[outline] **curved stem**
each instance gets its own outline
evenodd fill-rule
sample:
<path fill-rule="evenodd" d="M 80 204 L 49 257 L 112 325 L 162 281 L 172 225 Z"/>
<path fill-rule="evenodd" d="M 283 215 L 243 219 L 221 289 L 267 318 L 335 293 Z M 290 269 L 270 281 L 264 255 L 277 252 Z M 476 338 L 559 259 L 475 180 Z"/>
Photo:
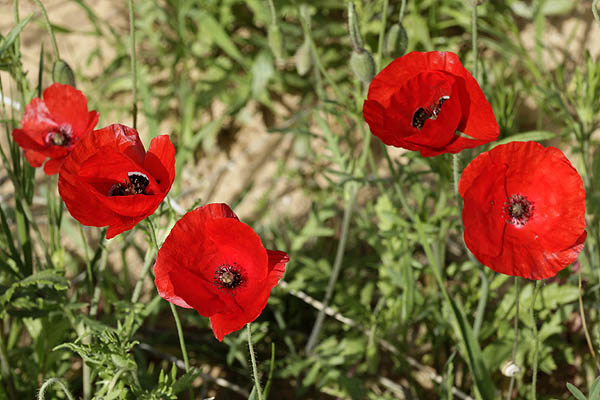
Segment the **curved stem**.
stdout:
<path fill-rule="evenodd" d="M 148 273 L 157 250 L 155 246 L 151 244 L 147 250 L 144 259 L 144 263 L 142 269 L 135 286 L 131 299 L 131 303 L 136 303 L 139 299 L 143 285 L 145 277 Z"/>
<path fill-rule="evenodd" d="M 37 399 L 40 400 L 44 400 L 45 398 L 45 392 L 47 388 L 51 385 L 55 383 L 59 385 L 69 400 L 75 400 L 73 396 L 69 390 L 68 389 L 66 385 L 61 379 L 57 378 L 48 378 L 41 387 L 38 394 Z"/>
<path fill-rule="evenodd" d="M 184 362 L 186 373 L 190 373 L 190 365 L 185 342 L 183 334 L 180 320 L 175 306 L 173 303 L 169 303 L 173 316 L 175 320 L 180 346 Z M 189 391 L 190 395 L 190 399 L 194 399 L 193 392 L 193 388 L 194 387 L 190 386 Z"/>
<path fill-rule="evenodd" d="M 381 69 L 381 65 L 383 52 L 384 41 L 386 29 L 387 12 L 389 0 L 384 0 L 382 13 L 381 20 L 381 26 L 378 41 L 378 48 L 376 58 L 376 71 L 379 71 Z"/>
<path fill-rule="evenodd" d="M 128 0 L 129 10 L 130 38 L 131 65 L 132 83 L 133 107 L 132 113 L 133 115 L 133 128 L 137 130 L 137 70 L 136 61 L 135 38 L 135 21 L 133 0 Z"/>
<path fill-rule="evenodd" d="M 350 189 L 350 194 L 345 206 L 343 218 L 341 236 L 338 245 L 334 262 L 332 273 L 329 280 L 323 304 L 327 307 L 332 297 L 335 284 L 338 278 L 340 272 L 345 250 L 349 227 L 358 189 L 357 185 L 353 183 Z M 325 308 L 319 310 L 319 312 L 305 348 L 306 353 L 310 354 L 314 347 L 322 326 L 325 315 Z"/>
<path fill-rule="evenodd" d="M 255 388 L 258 400 L 262 400 L 262 392 L 261 388 L 260 381 L 258 374 L 257 366 L 254 352 L 251 337 L 251 333 L 250 322 L 247 325 L 247 337 L 252 368 L 253 372 Z"/>
<path fill-rule="evenodd" d="M 402 0 L 401 5 L 401 6 L 399 14 L 399 22 L 401 22 L 404 16 L 406 5 L 406 0 Z"/>
<path fill-rule="evenodd" d="M 485 309 L 486 307 L 489 290 L 489 282 L 485 270 L 482 269 L 480 272 L 481 280 L 481 288 L 480 297 L 478 302 L 476 318 L 475 318 L 473 330 L 475 338 L 478 338 L 481 327 L 485 313 Z"/>
<path fill-rule="evenodd" d="M 588 329 L 583 305 L 582 294 L 582 287 L 581 266 L 578 271 L 578 287 L 579 309 L 585 336 L 588 347 L 598 369 L 600 370 L 600 364 L 597 358 L 590 335 Z"/>
<path fill-rule="evenodd" d="M 537 326 L 534 313 L 535 303 L 539 290 L 539 281 L 536 281 L 534 289 L 532 302 L 530 310 L 530 316 L 533 323 L 534 352 L 533 357 L 533 373 L 531 389 L 530 396 L 531 394 L 531 400 L 536 400 L 536 385 L 537 381 L 538 359 L 538 353 L 539 343 Z"/>
<path fill-rule="evenodd" d="M 515 306 L 516 308 L 514 320 L 514 338 L 512 351 L 511 362 L 515 363 L 518 344 L 518 332 L 519 310 L 519 300 L 520 294 L 518 277 L 516 276 L 514 277 L 515 295 Z M 506 400 L 511 400 L 515 382 L 516 375 L 511 377 L 509 388 L 506 396 Z"/>
<path fill-rule="evenodd" d="M 56 59 L 60 59 L 60 56 L 59 51 L 53 29 L 50 22 L 46 11 L 43 5 L 40 0 L 33 0 L 40 9 L 43 16 L 46 27 L 51 38 L 51 40 Z"/>
<path fill-rule="evenodd" d="M 593 0 L 592 5 L 592 11 L 595 19 L 598 24 L 600 25 L 600 17 L 598 13 L 598 0 Z"/>

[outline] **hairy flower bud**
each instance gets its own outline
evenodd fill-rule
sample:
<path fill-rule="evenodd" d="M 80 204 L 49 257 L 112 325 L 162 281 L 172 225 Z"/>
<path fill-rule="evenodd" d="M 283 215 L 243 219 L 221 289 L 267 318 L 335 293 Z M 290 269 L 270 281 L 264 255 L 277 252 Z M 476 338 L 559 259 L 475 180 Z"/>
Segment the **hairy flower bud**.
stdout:
<path fill-rule="evenodd" d="M 375 63 L 373 58 L 369 51 L 363 49 L 359 51 L 353 51 L 350 60 L 350 66 L 353 72 L 357 78 L 361 81 L 366 84 L 370 83 L 373 78 L 375 74 Z"/>
<path fill-rule="evenodd" d="M 294 60 L 297 72 L 300 76 L 304 76 L 311 68 L 313 64 L 312 52 L 309 40 L 305 39 L 303 43 L 297 50 L 294 56 Z"/>
<path fill-rule="evenodd" d="M 401 56 L 406 52 L 408 41 L 407 33 L 401 23 L 397 23 L 392 25 L 385 38 L 384 49 L 384 54 L 389 57 L 393 58 L 397 58 Z"/>
<path fill-rule="evenodd" d="M 53 66 L 53 70 L 52 74 L 54 83 L 66 84 L 76 88 L 74 73 L 68 64 L 62 59 L 57 59 Z"/>

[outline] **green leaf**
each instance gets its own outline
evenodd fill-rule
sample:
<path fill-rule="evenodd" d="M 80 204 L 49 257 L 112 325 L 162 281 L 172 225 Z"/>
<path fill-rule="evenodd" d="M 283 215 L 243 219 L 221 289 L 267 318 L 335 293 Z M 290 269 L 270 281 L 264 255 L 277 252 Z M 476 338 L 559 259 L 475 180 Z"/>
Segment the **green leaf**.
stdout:
<path fill-rule="evenodd" d="M 576 387 L 570 383 L 567 383 L 566 385 L 568 390 L 570 391 L 577 400 L 587 400 L 584 394 Z"/>
<path fill-rule="evenodd" d="M 590 389 L 590 393 L 589 396 L 590 400 L 600 400 L 600 376 L 594 380 L 594 381 Z"/>
<path fill-rule="evenodd" d="M 0 44 L 0 56 L 2 56 L 2 53 L 12 45 L 22 30 L 29 21 L 33 14 L 32 14 L 27 17 L 19 22 L 8 34 L 2 41 Z"/>
<path fill-rule="evenodd" d="M 550 16 L 563 15 L 569 13 L 577 3 L 571 0 L 546 0 L 542 2 L 541 13 L 546 16 Z"/>
<path fill-rule="evenodd" d="M 535 141 L 548 140 L 557 137 L 555 133 L 547 131 L 529 131 L 510 136 L 498 141 L 493 143 L 490 149 L 502 144 L 504 144 L 516 141 Z"/>
<path fill-rule="evenodd" d="M 243 66 L 247 65 L 246 60 L 233 41 L 230 39 L 231 35 L 225 31 L 219 22 L 211 15 L 203 11 L 199 11 L 192 14 L 197 18 L 197 24 L 200 28 L 199 33 L 201 35 L 206 35 L 211 38 L 214 43 L 221 48 L 224 52 Z"/>

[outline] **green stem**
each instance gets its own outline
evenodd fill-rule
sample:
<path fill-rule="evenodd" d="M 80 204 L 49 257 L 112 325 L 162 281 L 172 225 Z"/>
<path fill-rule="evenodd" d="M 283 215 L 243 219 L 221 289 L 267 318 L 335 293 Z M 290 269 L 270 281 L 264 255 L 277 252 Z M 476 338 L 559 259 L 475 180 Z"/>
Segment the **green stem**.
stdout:
<path fill-rule="evenodd" d="M 0 368 L 3 380 L 6 386 L 6 391 L 9 395 L 12 400 L 16 400 L 17 398 L 16 392 L 14 386 L 13 378 L 11 372 L 10 366 L 8 360 L 8 354 L 5 340 L 4 335 L 4 326 L 0 326 Z"/>
<path fill-rule="evenodd" d="M 274 5 L 273 0 L 268 0 L 268 4 L 271 15 L 271 22 L 273 25 L 277 25 L 277 21 L 276 10 Z"/>
<path fill-rule="evenodd" d="M 535 284 L 530 312 L 530 316 L 533 324 L 534 352 L 533 357 L 533 373 L 531 389 L 530 395 L 532 400 L 536 400 L 537 397 L 536 394 L 537 372 L 538 368 L 538 354 L 539 342 L 537 326 L 535 319 L 534 311 L 536 298 L 538 294 L 539 290 L 539 281 L 536 281 Z"/>
<path fill-rule="evenodd" d="M 247 336 L 248 344 L 252 367 L 255 386 L 256 394 L 257 394 L 258 400 L 262 400 L 262 392 L 259 378 L 258 373 L 256 361 L 252 343 L 251 335 L 251 331 L 250 322 L 247 325 Z"/>
<path fill-rule="evenodd" d="M 406 5 L 406 0 L 402 0 L 401 5 L 400 11 L 399 14 L 399 22 L 402 22 L 402 20 L 404 16 Z"/>
<path fill-rule="evenodd" d="M 96 317 L 97 314 L 99 301 L 102 290 L 101 291 L 102 277 L 107 264 L 108 252 L 107 248 L 108 244 L 102 240 L 100 244 L 101 248 L 101 252 L 96 283 L 94 289 L 89 312 L 90 317 Z M 104 237 L 104 234 L 101 236 Z"/>
<path fill-rule="evenodd" d="M 516 308 L 514 320 L 514 336 L 512 352 L 511 361 L 516 364 L 516 356 L 518 345 L 518 332 L 519 310 L 519 300 L 520 294 L 518 277 L 516 276 L 514 277 L 515 295 L 515 300 Z M 508 391 L 506 396 L 506 400 L 512 399 L 516 375 L 510 377 L 511 378 Z"/>
<path fill-rule="evenodd" d="M 56 59 L 60 59 L 60 55 L 53 29 L 50 22 L 46 11 L 43 5 L 40 0 L 33 0 L 40 9 L 43 16 L 46 27 L 50 36 Z"/>
<path fill-rule="evenodd" d="M 80 233 L 83 244 L 84 250 L 84 256 L 86 264 L 86 269 L 88 281 L 89 290 L 91 293 L 93 286 L 93 277 L 91 261 L 89 254 L 89 249 L 84 230 L 82 225 L 78 223 L 79 227 Z"/>
<path fill-rule="evenodd" d="M 456 196 L 457 196 L 459 203 L 460 203 L 459 193 L 458 192 L 459 172 L 460 166 L 460 156 L 457 152 L 456 154 L 452 154 L 452 161 L 453 181 L 454 191 Z"/>
<path fill-rule="evenodd" d="M 598 24 L 600 25 L 600 17 L 598 11 L 598 0 L 593 0 L 592 3 L 592 11 L 595 19 Z"/>
<path fill-rule="evenodd" d="M 190 373 L 190 365 L 187 351 L 183 333 L 181 323 L 177 311 L 176 306 L 172 303 L 169 302 L 170 308 L 174 318 L 181 350 L 184 362 L 186 373 Z M 193 387 L 190 385 L 189 391 L 190 399 L 194 399 L 193 391 Z"/>
<path fill-rule="evenodd" d="M 583 303 L 582 296 L 582 279 L 581 272 L 582 266 L 579 267 L 578 274 L 578 291 L 579 309 L 585 336 L 588 347 L 598 369 L 600 370 L 600 364 L 597 358 L 587 325 L 586 320 Z"/>
<path fill-rule="evenodd" d="M 53 384 L 58 384 L 61 388 L 67 397 L 68 400 L 74 400 L 74 398 L 70 391 L 68 389 L 66 385 L 61 379 L 57 378 L 48 378 L 41 387 L 38 394 L 37 399 L 40 400 L 44 400 L 45 398 L 45 392 L 48 387 Z"/>
<path fill-rule="evenodd" d="M 343 217 L 341 236 L 338 245 L 334 262 L 332 273 L 330 277 L 323 302 L 323 306 L 319 311 L 312 330 L 305 348 L 306 353 L 310 354 L 316 343 L 316 341 L 320 332 L 325 315 L 325 310 L 332 298 L 334 287 L 339 275 L 344 255 L 352 212 L 354 207 L 358 188 L 357 184 L 351 182 L 351 186 L 348 200 L 346 202 Z"/>
<path fill-rule="evenodd" d="M 477 42 L 478 38 L 477 21 L 477 4 L 476 0 L 472 9 L 472 41 L 473 63 L 473 76 L 477 81 L 478 71 L 478 51 Z"/>
<path fill-rule="evenodd" d="M 485 309 L 486 307 L 489 290 L 489 283 L 488 278 L 484 269 L 480 270 L 481 282 L 481 288 L 480 297 L 478 303 L 476 317 L 474 323 L 473 331 L 476 338 L 478 338 L 485 313 Z"/>
<path fill-rule="evenodd" d="M 133 111 L 132 109 L 133 119 L 133 129 L 137 129 L 137 73 L 135 39 L 135 21 L 133 0 L 128 0 L 129 10 L 130 38 L 131 69 L 132 79 Z"/>
<path fill-rule="evenodd" d="M 376 58 L 376 71 L 379 71 L 381 67 L 383 51 L 385 32 L 386 26 L 387 14 L 388 4 L 389 0 L 384 0 L 382 13 L 381 20 L 381 27 L 379 35 L 378 44 L 378 48 Z"/>
<path fill-rule="evenodd" d="M 142 270 L 139 276 L 134 289 L 131 299 L 131 304 L 136 303 L 139 299 L 143 285 L 143 282 L 152 264 L 152 262 L 156 253 L 156 247 L 152 245 L 147 249 L 144 259 L 144 262 Z"/>

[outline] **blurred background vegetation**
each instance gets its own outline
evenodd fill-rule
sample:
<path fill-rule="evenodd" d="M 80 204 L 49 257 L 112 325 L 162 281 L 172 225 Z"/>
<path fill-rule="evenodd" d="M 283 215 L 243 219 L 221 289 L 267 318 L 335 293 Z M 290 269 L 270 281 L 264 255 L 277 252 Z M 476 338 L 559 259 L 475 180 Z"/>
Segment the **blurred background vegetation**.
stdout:
<path fill-rule="evenodd" d="M 501 370 L 511 358 L 514 337 L 515 281 L 479 265 L 463 246 L 459 202 L 454 192 L 450 155 L 424 159 L 417 154 L 383 146 L 362 121 L 362 104 L 368 87 L 354 76 L 348 64 L 352 51 L 347 25 L 347 2 L 340 0 L 299 1 L 276 0 L 274 9 L 264 0 L 150 0 L 135 2 L 139 130 L 146 144 L 157 134 L 169 133 L 177 149 L 177 178 L 168 199 L 153 218 L 162 239 L 182 212 L 207 202 L 226 202 L 262 236 L 264 247 L 288 251 L 290 259 L 283 282 L 274 289 L 267 307 L 253 326 L 256 353 L 271 399 L 405 399 L 498 398 L 506 396 L 510 380 Z M 0 306 L 4 388 L 0 398 L 33 398 L 45 379 L 59 376 L 76 396 L 87 398 L 188 398 L 187 386 L 194 385 L 196 398 L 244 399 L 252 389 L 244 334 L 231 334 L 218 344 L 205 319 L 192 310 L 179 309 L 193 371 L 185 374 L 175 326 L 166 302 L 158 297 L 150 276 L 142 280 L 141 301 L 130 301 L 144 265 L 152 261 L 141 228 L 105 242 L 99 228 L 79 229 L 55 196 L 55 182 L 25 165 L 9 134 L 20 122 L 23 105 L 52 82 L 53 52 L 40 10 L 34 2 L 0 1 L 0 55 L 4 166 L 0 171 L 2 223 L 0 234 Z M 600 114 L 600 27 L 592 20 L 591 1 L 551 0 L 519 1 L 483 1 L 478 8 L 478 81 L 492 105 L 501 129 L 501 140 L 541 140 L 562 149 L 580 172 L 586 184 L 588 239 L 577 263 L 544 282 L 531 317 L 533 283 L 521 279 L 515 398 L 526 398 L 531 388 L 535 324 L 539 332 L 538 398 L 572 399 L 567 381 L 588 393 L 598 371 L 585 337 L 579 295 L 594 349 L 600 342 L 600 153 L 598 149 Z M 100 115 L 100 127 L 116 122 L 132 125 L 132 84 L 127 3 L 118 1 L 44 0 L 64 60 L 74 69 L 77 85 Z M 384 38 L 400 17 L 408 39 L 406 51 L 456 51 L 466 67 L 473 72 L 472 2 L 459 0 L 408 1 L 401 14 L 401 1 L 354 1 L 364 47 L 373 54 L 378 71 L 402 53 Z M 460 153 L 460 168 L 464 165 L 491 145 Z M 50 387 L 46 398 L 66 398 L 58 386 Z M 313 328 L 320 312 L 325 316 L 319 335 Z M 92 394 L 84 382 L 92 382 Z"/>

